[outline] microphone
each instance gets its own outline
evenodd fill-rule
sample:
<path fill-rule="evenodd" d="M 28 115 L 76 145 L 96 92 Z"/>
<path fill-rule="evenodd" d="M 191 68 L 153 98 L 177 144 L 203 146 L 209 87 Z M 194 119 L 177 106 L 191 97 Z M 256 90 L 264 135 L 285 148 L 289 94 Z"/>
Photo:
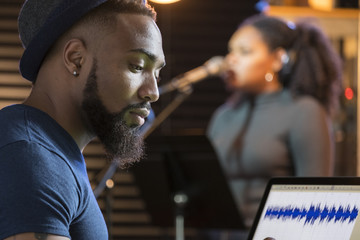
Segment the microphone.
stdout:
<path fill-rule="evenodd" d="M 192 84 L 200 81 L 210 76 L 214 76 L 220 74 L 222 71 L 222 67 L 224 59 L 224 57 L 220 56 L 214 56 L 203 64 L 203 65 L 187 72 L 176 77 L 168 83 L 160 87 L 159 88 L 159 93 L 161 94 L 169 92 L 175 90 L 180 90 L 185 88 Z"/>

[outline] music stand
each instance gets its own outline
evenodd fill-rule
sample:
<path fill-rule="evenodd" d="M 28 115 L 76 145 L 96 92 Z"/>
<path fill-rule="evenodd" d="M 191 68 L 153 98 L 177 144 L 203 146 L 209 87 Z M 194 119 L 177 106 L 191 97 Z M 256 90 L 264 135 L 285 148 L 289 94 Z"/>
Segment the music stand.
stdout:
<path fill-rule="evenodd" d="M 244 225 L 234 201 L 227 182 L 212 146 L 206 136 L 149 136 L 146 141 L 146 158 L 137 163 L 130 169 L 135 176 L 135 180 L 146 203 L 146 208 L 149 212 L 155 225 L 162 227 L 169 227 L 174 226 L 174 218 L 176 223 L 176 231 L 177 239 L 183 239 L 183 235 L 184 227 L 189 227 L 201 229 L 245 229 Z"/>

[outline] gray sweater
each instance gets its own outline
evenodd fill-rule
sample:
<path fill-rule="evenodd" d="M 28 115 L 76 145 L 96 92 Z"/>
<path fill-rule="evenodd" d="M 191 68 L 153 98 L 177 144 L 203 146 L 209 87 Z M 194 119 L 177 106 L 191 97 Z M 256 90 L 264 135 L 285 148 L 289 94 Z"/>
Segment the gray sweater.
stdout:
<path fill-rule="evenodd" d="M 214 114 L 208 128 L 208 136 L 216 151 L 224 171 L 229 180 L 229 185 L 247 226 L 251 225 L 267 182 L 271 176 L 327 176 L 333 174 L 333 145 L 331 137 L 331 130 L 329 118 L 325 110 L 314 98 L 307 96 L 294 98 L 287 89 L 277 92 L 259 95 L 251 106 L 250 101 L 245 101 L 235 108 L 227 103 L 221 106 Z"/>

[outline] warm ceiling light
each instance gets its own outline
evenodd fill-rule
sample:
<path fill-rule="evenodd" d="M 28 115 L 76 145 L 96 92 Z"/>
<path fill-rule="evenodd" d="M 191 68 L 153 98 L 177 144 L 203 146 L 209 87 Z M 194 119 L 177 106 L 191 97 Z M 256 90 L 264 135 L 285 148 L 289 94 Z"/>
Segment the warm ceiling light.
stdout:
<path fill-rule="evenodd" d="M 152 2 L 162 4 L 169 4 L 174 3 L 179 1 L 181 0 L 149 0 Z"/>
<path fill-rule="evenodd" d="M 319 10 L 327 11 L 331 11 L 333 9 L 334 5 L 334 0 L 308 0 L 309 5 L 313 8 Z"/>

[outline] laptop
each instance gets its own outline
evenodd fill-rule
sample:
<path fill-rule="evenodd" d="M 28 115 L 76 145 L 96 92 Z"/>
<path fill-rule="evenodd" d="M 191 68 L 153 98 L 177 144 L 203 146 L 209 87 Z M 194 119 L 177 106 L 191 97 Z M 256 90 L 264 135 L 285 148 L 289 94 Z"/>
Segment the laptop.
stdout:
<path fill-rule="evenodd" d="M 269 181 L 265 191 L 252 227 L 250 230 L 248 240 L 298 240 L 359 240 L 360 238 L 360 178 L 354 177 L 334 177 L 300 178 L 295 177 L 291 178 L 274 178 Z"/>

